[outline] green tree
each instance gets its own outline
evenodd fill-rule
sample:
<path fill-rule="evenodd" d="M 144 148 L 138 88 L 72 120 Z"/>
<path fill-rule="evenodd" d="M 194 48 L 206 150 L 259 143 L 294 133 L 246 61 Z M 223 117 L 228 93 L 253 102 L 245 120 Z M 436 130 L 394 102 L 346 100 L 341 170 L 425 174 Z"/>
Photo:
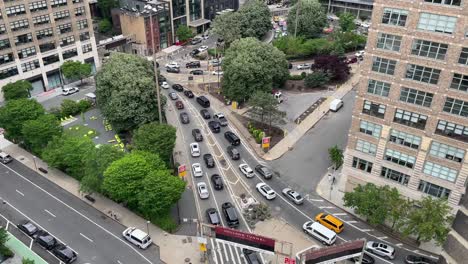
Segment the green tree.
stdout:
<path fill-rule="evenodd" d="M 85 158 L 84 176 L 81 180 L 80 185 L 80 190 L 86 193 L 101 192 L 101 188 L 103 179 L 104 172 L 111 163 L 124 157 L 125 153 L 111 145 L 102 145 L 90 152 Z"/>
<path fill-rule="evenodd" d="M 60 137 L 56 137 L 52 139 L 44 150 L 43 149 L 42 157 L 49 165 L 60 170 L 79 180 L 84 176 L 85 158 L 94 150 L 95 146 L 91 139 L 87 137 L 75 137 L 64 133 Z"/>
<path fill-rule="evenodd" d="M 138 150 L 147 151 L 156 154 L 167 163 L 170 161 L 175 144 L 176 138 L 176 129 L 172 126 L 165 124 L 152 123 L 148 123 L 140 126 L 135 132 L 133 139 L 133 146 Z"/>
<path fill-rule="evenodd" d="M 271 93 L 267 93 L 263 91 L 256 91 L 250 98 L 248 102 L 252 108 L 248 113 L 252 118 L 258 120 L 262 123 L 268 124 L 269 132 L 271 132 L 271 128 L 273 123 L 278 123 L 282 120 L 285 115 L 285 113 L 279 110 L 279 104 L 278 100 L 273 97 Z"/>
<path fill-rule="evenodd" d="M 346 32 L 350 32 L 356 29 L 356 25 L 354 21 L 355 20 L 355 16 L 353 14 L 346 12 L 339 15 L 339 25 L 341 29 L 341 31 Z"/>
<path fill-rule="evenodd" d="M 241 6 L 238 12 L 240 15 L 240 29 L 242 38 L 252 37 L 260 39 L 271 29 L 271 14 L 269 9 L 267 5 L 264 1 L 254 0 L 248 0 Z"/>
<path fill-rule="evenodd" d="M 135 55 L 119 53 L 113 53 L 97 74 L 96 79 L 96 90 L 97 102 L 103 114 L 109 121 L 117 131 L 127 130 L 131 130 L 142 124 L 158 120 L 157 104 L 154 73 L 150 62 L 145 59 Z"/>
<path fill-rule="evenodd" d="M 98 24 L 98 31 L 101 33 L 110 33 L 112 30 L 112 25 L 111 21 L 107 18 L 103 18 L 105 19 L 101 19 Z"/>
<path fill-rule="evenodd" d="M 19 99 L 17 100 L 12 100 L 7 102 L 6 105 L 0 108 L 0 127 L 5 128 L 5 134 L 6 138 L 15 142 L 19 142 L 22 138 L 21 130 L 24 123 L 29 120 L 34 120 L 46 113 L 42 105 L 35 100 L 25 99 Z"/>
<path fill-rule="evenodd" d="M 327 75 L 320 71 L 315 71 L 317 72 L 313 72 L 310 74 L 308 74 L 304 80 L 304 83 L 306 87 L 311 88 L 319 87 L 324 85 L 328 83 L 330 79 L 329 78 Z"/>
<path fill-rule="evenodd" d="M 333 164 L 333 165 L 337 170 L 343 163 L 343 151 L 336 145 L 328 149 L 329 155 L 329 157 Z"/>
<path fill-rule="evenodd" d="M 103 17 L 106 18 L 111 19 L 111 9 L 119 6 L 119 4 L 118 0 L 98 0 L 98 4 L 99 10 L 100 10 Z"/>
<path fill-rule="evenodd" d="M 41 116 L 34 120 L 29 120 L 25 122 L 22 127 L 22 132 L 24 143 L 27 149 L 38 155 L 41 155 L 42 151 L 53 138 L 61 135 L 62 131 L 62 127 L 57 119 L 54 115 L 50 114 L 46 114 Z"/>
<path fill-rule="evenodd" d="M 36 261 L 27 258 L 23 258 L 22 260 L 22 264 L 34 264 L 35 262 Z"/>
<path fill-rule="evenodd" d="M 32 85 L 29 81 L 23 80 L 18 80 L 18 81 L 11 83 L 9 83 L 2 87 L 3 96 L 6 101 L 24 98 L 28 98 L 32 95 L 30 93 L 33 89 Z"/>
<path fill-rule="evenodd" d="M 5 245 L 5 243 L 9 240 L 9 236 L 5 228 L 4 227 L 0 227 L 0 247 L 6 246 Z"/>
<path fill-rule="evenodd" d="M 327 17 L 325 12 L 321 4 L 316 0 L 299 0 L 290 10 L 288 14 L 287 24 L 290 31 L 293 35 L 296 27 L 296 22 L 297 22 L 297 31 L 296 35 L 305 37 L 306 39 L 319 37 L 322 33 L 325 26 L 327 26 Z M 296 14 L 298 14 L 297 19 L 296 21 Z"/>
<path fill-rule="evenodd" d="M 213 23 L 213 27 L 212 31 L 217 35 L 221 36 L 225 41 L 227 48 L 233 42 L 238 39 L 242 38 L 241 23 L 241 15 L 237 12 L 229 12 L 231 13 L 226 13 L 215 17 Z"/>
<path fill-rule="evenodd" d="M 430 196 L 426 196 L 420 200 L 415 202 L 415 207 L 411 210 L 403 228 L 403 233 L 407 235 L 411 234 L 416 236 L 416 240 L 426 242 L 434 239 L 438 245 L 442 245 L 445 241 L 447 236 L 450 231 L 450 226 L 453 220 L 453 217 L 451 213 L 451 209 L 446 199 L 435 199 Z"/>
<path fill-rule="evenodd" d="M 227 51 L 223 61 L 223 67 L 224 75 L 222 81 L 222 91 L 225 96 L 235 101 L 242 102 L 248 99 L 254 92 L 258 90 L 270 93 L 274 85 L 278 86 L 282 85 L 289 75 L 287 68 L 288 64 L 284 54 L 270 44 L 264 43 L 254 38 L 245 38 L 233 42 Z"/>
<path fill-rule="evenodd" d="M 334 32 L 331 37 L 333 38 L 334 42 L 334 46 L 341 46 L 342 50 L 343 48 L 345 52 L 353 51 L 360 48 L 364 48 L 367 41 L 367 37 L 364 35 L 360 35 L 353 32 Z"/>
<path fill-rule="evenodd" d="M 180 25 L 177 29 L 176 34 L 177 37 L 180 42 L 185 42 L 187 41 L 194 36 L 193 32 L 188 26 L 184 25 Z"/>
<path fill-rule="evenodd" d="M 402 198 L 397 189 L 393 187 L 387 194 L 386 201 L 388 205 L 388 216 L 391 223 L 391 228 L 399 230 L 400 224 L 405 222 L 410 210 L 413 206 L 413 202 L 411 200 Z"/>
<path fill-rule="evenodd" d="M 62 73 L 67 79 L 74 80 L 80 79 L 81 83 L 83 82 L 83 79 L 89 77 L 91 74 L 91 64 L 85 63 L 83 63 L 79 61 L 67 61 L 62 64 L 60 68 Z"/>

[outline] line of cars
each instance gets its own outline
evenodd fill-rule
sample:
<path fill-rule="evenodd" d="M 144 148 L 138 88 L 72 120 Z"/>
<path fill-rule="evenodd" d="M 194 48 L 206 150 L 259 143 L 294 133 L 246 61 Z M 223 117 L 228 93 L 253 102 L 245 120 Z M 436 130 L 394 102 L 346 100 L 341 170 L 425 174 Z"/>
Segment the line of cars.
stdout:
<path fill-rule="evenodd" d="M 54 255 L 60 260 L 66 264 L 74 262 L 77 258 L 77 254 L 72 249 L 60 242 L 46 231 L 39 229 L 33 222 L 26 220 L 21 222 L 21 223 L 17 225 L 18 229 L 33 239 L 35 243 L 36 243 L 43 248 L 49 251 Z"/>

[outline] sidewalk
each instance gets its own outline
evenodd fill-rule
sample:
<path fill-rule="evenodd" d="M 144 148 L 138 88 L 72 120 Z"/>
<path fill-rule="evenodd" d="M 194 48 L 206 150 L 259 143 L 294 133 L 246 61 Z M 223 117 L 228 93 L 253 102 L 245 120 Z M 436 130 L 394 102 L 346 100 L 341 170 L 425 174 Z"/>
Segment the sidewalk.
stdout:
<path fill-rule="evenodd" d="M 92 194 L 96 201 L 92 203 L 85 199 L 79 191 L 79 182 L 71 177 L 58 170 L 51 168 L 44 162 L 18 146 L 9 142 L 1 136 L 0 143 L 2 150 L 8 153 L 19 162 L 21 162 L 25 165 L 34 170 L 36 166 L 48 169 L 48 174 L 37 172 L 41 175 L 70 193 L 74 195 L 103 213 L 108 216 L 107 212 L 111 211 L 119 217 L 119 222 L 126 227 L 130 226 L 134 226 L 146 231 L 146 220 L 127 209 L 107 198 L 98 194 Z M 196 238 L 189 239 L 185 236 L 171 235 L 150 223 L 149 230 L 154 242 L 159 248 L 161 260 L 166 263 L 185 263 L 185 259 L 189 258 L 192 263 L 200 263 L 200 255 Z M 176 248 L 180 250 L 173 250 Z"/>

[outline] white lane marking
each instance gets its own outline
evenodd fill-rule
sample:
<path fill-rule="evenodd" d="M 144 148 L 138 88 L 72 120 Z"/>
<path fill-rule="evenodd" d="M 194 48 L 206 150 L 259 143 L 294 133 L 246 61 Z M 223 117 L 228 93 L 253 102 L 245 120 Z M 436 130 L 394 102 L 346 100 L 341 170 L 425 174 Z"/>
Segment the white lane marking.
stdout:
<path fill-rule="evenodd" d="M 215 263 L 216 264 L 218 264 L 217 257 L 217 253 L 218 253 L 216 249 L 218 249 L 215 246 L 215 245 L 212 238 L 208 239 L 210 240 L 212 250 L 211 251 L 212 253 L 211 254 L 213 259 Z"/>
<path fill-rule="evenodd" d="M 396 246 L 400 247 L 404 244 L 401 243 L 397 243 L 399 244 L 396 244 Z"/>
<path fill-rule="evenodd" d="M 306 200 L 318 202 L 322 202 L 325 200 L 321 199 L 309 199 L 311 198 L 308 199 Z"/>
<path fill-rule="evenodd" d="M 118 264 L 124 264 L 119 260 L 117 260 Z"/>
<path fill-rule="evenodd" d="M 218 203 L 216 199 L 215 191 L 211 184 L 211 178 L 210 180 L 207 172 L 205 172 L 206 180 L 207 178 L 208 185 L 212 194 L 215 204 L 217 210 L 219 215 L 222 213 L 222 212 L 219 207 Z M 220 217 L 221 222 L 224 227 L 224 221 L 223 217 Z"/>
<path fill-rule="evenodd" d="M 0 164 L 20 177 L 27 182 L 34 186 L 48 195 L 63 205 L 93 224 L 116 239 L 120 241 L 149 263 L 153 264 L 153 262 L 152 262 L 131 245 L 126 243 L 124 240 L 118 237 L 100 225 L 93 221 L 91 219 L 75 209 L 62 201 L 55 196 L 45 190 L 41 187 L 34 183 L 9 167 L 1 163 Z"/>
<path fill-rule="evenodd" d="M 29 249 L 32 249 L 33 244 L 34 240 L 35 239 L 31 239 L 30 246 L 29 244 Z"/>
<path fill-rule="evenodd" d="M 48 213 L 50 215 L 55 218 L 56 216 L 46 209 L 43 210 Z"/>
<path fill-rule="evenodd" d="M 363 232 L 369 232 L 374 230 L 372 229 L 360 229 L 362 233 Z"/>
<path fill-rule="evenodd" d="M 336 207 L 331 206 L 321 206 L 317 208 L 322 209 L 332 209 Z"/>
<path fill-rule="evenodd" d="M 335 213 L 332 215 L 337 216 L 345 216 L 348 214 L 346 213 Z"/>
<path fill-rule="evenodd" d="M 382 236 L 384 237 L 379 237 L 377 238 L 383 240 L 389 238 L 386 236 Z"/>
<path fill-rule="evenodd" d="M 232 245 L 228 245 L 228 246 L 230 253 L 230 261 L 235 261 L 235 257 L 232 249 L 234 246 Z M 235 248 L 234 249 L 235 251 Z"/>
<path fill-rule="evenodd" d="M 350 224 L 357 223 L 359 222 L 357 221 L 347 221 L 346 223 Z"/>
<path fill-rule="evenodd" d="M 237 257 L 238 263 L 242 263 L 240 257 L 240 255 L 239 250 L 241 253 L 241 249 L 238 247 L 236 247 L 235 250 L 235 254 Z"/>
<path fill-rule="evenodd" d="M 227 260 L 228 262 L 229 263 L 230 263 L 227 250 L 226 249 L 226 244 L 224 243 L 219 242 L 223 245 L 223 250 L 226 262 Z"/>
<path fill-rule="evenodd" d="M 24 196 L 25 196 L 24 193 L 23 193 L 16 189 L 16 192 L 21 195 Z"/>
<path fill-rule="evenodd" d="M 82 237 L 93 243 L 94 241 L 88 237 L 81 233 L 79 233 Z"/>

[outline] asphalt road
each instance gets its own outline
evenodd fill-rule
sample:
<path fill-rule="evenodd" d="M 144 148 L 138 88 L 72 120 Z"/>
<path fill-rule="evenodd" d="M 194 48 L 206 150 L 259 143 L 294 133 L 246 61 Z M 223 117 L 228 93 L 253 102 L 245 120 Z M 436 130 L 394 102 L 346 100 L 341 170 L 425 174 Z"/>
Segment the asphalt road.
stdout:
<path fill-rule="evenodd" d="M 123 240 L 121 234 L 125 227 L 114 221 L 79 199 L 72 195 L 17 161 L 13 162 L 7 165 L 0 165 L 0 197 L 19 213 L 23 215 L 23 220 L 30 219 L 44 229 L 77 252 L 78 256 L 77 263 L 113 264 L 117 263 L 128 264 L 137 264 L 160 263 L 159 256 L 159 248 L 155 245 L 144 251 L 140 250 Z"/>
<path fill-rule="evenodd" d="M 94 93 L 95 89 L 95 87 L 94 82 L 88 81 L 88 83 L 83 84 L 85 85 L 78 87 L 80 88 L 79 92 L 67 96 L 59 95 L 40 102 L 44 107 L 47 111 L 48 110 L 55 107 L 60 107 L 61 104 L 63 100 L 67 99 L 75 101 L 81 100 L 81 99 L 85 98 L 85 94 L 90 93 Z"/>

